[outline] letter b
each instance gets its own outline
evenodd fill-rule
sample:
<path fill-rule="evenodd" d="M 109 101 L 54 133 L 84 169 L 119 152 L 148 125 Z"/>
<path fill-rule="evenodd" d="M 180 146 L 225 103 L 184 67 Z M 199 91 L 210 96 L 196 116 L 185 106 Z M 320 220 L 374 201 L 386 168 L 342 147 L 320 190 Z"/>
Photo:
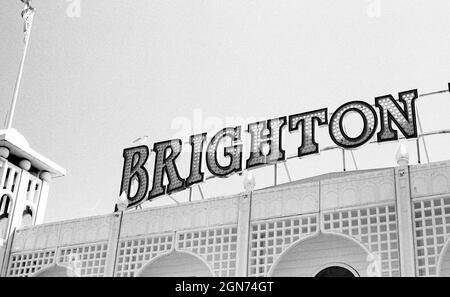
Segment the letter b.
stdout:
<path fill-rule="evenodd" d="M 124 149 L 123 155 L 124 159 L 124 163 L 123 170 L 121 187 L 120 194 L 125 192 L 129 201 L 128 206 L 134 206 L 142 202 L 146 198 L 146 194 L 148 189 L 149 179 L 148 173 L 144 165 L 145 165 L 149 155 L 149 150 L 147 146 L 138 146 L 136 147 Z M 135 195 L 131 198 L 131 184 L 134 179 L 137 179 L 138 184 L 138 188 Z"/>

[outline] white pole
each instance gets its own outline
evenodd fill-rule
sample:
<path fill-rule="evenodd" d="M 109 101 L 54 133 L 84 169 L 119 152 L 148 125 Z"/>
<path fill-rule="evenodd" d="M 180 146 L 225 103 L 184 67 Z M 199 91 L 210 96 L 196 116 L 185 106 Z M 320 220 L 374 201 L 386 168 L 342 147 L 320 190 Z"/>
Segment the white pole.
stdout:
<path fill-rule="evenodd" d="M 34 8 L 30 7 L 29 1 L 25 3 L 25 6 L 22 12 L 22 16 L 24 20 L 25 24 L 24 23 L 25 43 L 22 58 L 20 63 L 19 70 L 16 80 L 13 97 L 8 115 L 7 127 L 5 128 L 11 129 L 14 116 L 18 95 L 21 81 L 23 72 L 24 64 L 28 48 L 30 34 L 33 20 L 34 12 Z"/>
<path fill-rule="evenodd" d="M 169 194 L 167 194 L 168 197 L 177 204 L 180 204 L 178 201 Z"/>
<path fill-rule="evenodd" d="M 278 172 L 277 167 L 277 163 L 275 163 L 274 166 L 274 184 L 276 187 L 277 183 L 277 170 Z"/>
<path fill-rule="evenodd" d="M 358 168 L 354 154 L 353 150 L 350 150 L 351 155 L 355 169 L 358 170 Z"/>
<path fill-rule="evenodd" d="M 286 159 L 283 163 L 286 171 L 286 173 L 288 177 L 289 182 L 292 182 L 292 180 L 289 169 L 287 165 Z"/>
<path fill-rule="evenodd" d="M 342 156 L 343 170 L 345 173 L 346 169 L 346 164 L 345 151 L 346 150 L 342 149 Z"/>
<path fill-rule="evenodd" d="M 205 198 L 205 196 L 202 188 L 200 184 L 198 184 L 198 188 L 201 195 L 202 200 L 206 199 Z"/>
<path fill-rule="evenodd" d="M 423 134 L 423 131 L 419 114 L 418 106 L 416 104 L 416 114 L 418 126 L 420 134 Z M 422 137 L 418 136 L 418 139 L 422 138 L 423 146 L 424 146 L 425 154 L 427 161 L 428 165 L 430 161 L 427 146 L 425 141 L 425 137 Z"/>

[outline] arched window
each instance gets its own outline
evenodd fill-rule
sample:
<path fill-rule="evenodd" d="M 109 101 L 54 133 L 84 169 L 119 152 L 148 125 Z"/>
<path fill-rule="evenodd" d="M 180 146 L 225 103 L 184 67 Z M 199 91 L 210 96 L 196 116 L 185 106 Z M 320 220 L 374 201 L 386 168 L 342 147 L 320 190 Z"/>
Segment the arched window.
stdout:
<path fill-rule="evenodd" d="M 169 254 L 163 255 L 155 258 L 141 268 L 137 275 L 141 277 L 165 277 L 169 276 L 182 277 L 212 277 L 213 273 L 208 265 L 202 259 L 187 252 L 174 251 Z"/>
<path fill-rule="evenodd" d="M 344 235 L 320 233 L 306 238 L 295 243 L 281 254 L 273 265 L 268 275 L 274 277 L 279 277 L 308 276 L 312 277 L 347 276 L 366 276 L 367 274 L 360 274 L 367 271 L 367 259 L 368 253 L 363 246 Z"/>
<path fill-rule="evenodd" d="M 11 200 L 9 196 L 5 194 L 0 198 L 0 220 L 4 219 L 9 217 L 9 213 Z"/>
<path fill-rule="evenodd" d="M 0 199 L 0 238 L 4 240 L 7 236 L 7 231 L 11 206 L 11 199 L 8 195 L 4 194 Z"/>
<path fill-rule="evenodd" d="M 355 275 L 349 270 L 343 267 L 339 266 L 330 266 L 320 271 L 315 277 L 355 277 Z"/>
<path fill-rule="evenodd" d="M 26 206 L 23 212 L 22 217 L 22 227 L 25 227 L 33 225 L 33 212 L 30 206 Z"/>

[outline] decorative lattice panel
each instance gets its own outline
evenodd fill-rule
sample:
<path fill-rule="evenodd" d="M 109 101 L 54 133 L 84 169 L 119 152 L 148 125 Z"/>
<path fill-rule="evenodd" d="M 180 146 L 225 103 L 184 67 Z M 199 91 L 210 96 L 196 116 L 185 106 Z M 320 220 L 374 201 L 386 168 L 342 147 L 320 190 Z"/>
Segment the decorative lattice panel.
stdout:
<path fill-rule="evenodd" d="M 39 251 L 25 252 L 16 253 L 12 254 L 10 260 L 7 276 L 13 277 L 24 276 L 30 276 L 42 268 L 46 267 L 54 263 L 55 257 L 55 250 L 43 250 Z"/>
<path fill-rule="evenodd" d="M 62 248 L 59 250 L 58 263 L 71 268 L 73 271 L 74 276 L 93 277 L 99 277 L 104 275 L 106 259 L 107 257 L 107 242 L 102 243 L 90 244 L 85 245 Z"/>
<path fill-rule="evenodd" d="M 300 216 L 254 222 L 251 225 L 250 255 L 249 256 L 249 276 L 266 276 L 271 266 L 279 255 L 294 242 L 307 235 L 314 233 L 318 230 L 318 219 L 316 214 L 311 215 L 304 215 Z"/>
<path fill-rule="evenodd" d="M 323 214 L 323 227 L 325 231 L 330 231 L 342 233 L 350 236 L 356 239 L 366 246 L 371 252 L 378 256 L 380 260 L 381 272 L 383 276 L 400 276 L 398 233 L 397 226 L 396 209 L 394 205 L 383 205 L 364 208 L 335 211 L 328 212 Z"/>
<path fill-rule="evenodd" d="M 178 250 L 188 250 L 200 256 L 210 265 L 216 276 L 235 276 L 236 272 L 236 261 L 237 239 L 237 227 L 233 226 L 229 226 L 225 227 L 211 228 L 192 231 L 183 231 L 178 234 L 177 243 Z"/>
<path fill-rule="evenodd" d="M 447 238 L 450 233 L 450 197 L 440 198 L 415 201 L 413 202 L 414 216 L 414 229 L 416 245 L 416 271 L 418 276 L 433 276 L 437 275 L 437 265 L 439 256 Z"/>
<path fill-rule="evenodd" d="M 138 238 L 121 240 L 119 243 L 119 247 L 115 273 L 116 276 L 134 276 L 139 269 L 153 258 L 172 249 L 173 245 L 173 234 L 164 234 L 166 235 L 149 236 Z"/>

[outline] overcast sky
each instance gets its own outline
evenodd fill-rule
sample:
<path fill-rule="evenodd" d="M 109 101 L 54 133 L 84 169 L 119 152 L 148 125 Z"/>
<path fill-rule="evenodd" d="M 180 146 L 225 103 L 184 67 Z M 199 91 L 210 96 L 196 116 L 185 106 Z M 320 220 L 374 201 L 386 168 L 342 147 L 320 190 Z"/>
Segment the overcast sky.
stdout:
<path fill-rule="evenodd" d="M 51 221 L 109 213 L 119 192 L 122 169 L 122 149 L 131 146 L 134 138 L 149 135 L 148 144 L 181 136 L 187 141 L 191 132 L 214 131 L 229 123 L 282 116 L 327 107 L 331 110 L 348 101 L 361 100 L 373 103 L 374 97 L 417 88 L 420 93 L 445 89 L 450 79 L 450 1 L 388 0 L 306 1 L 181 0 L 171 1 L 136 0 L 130 1 L 120 0 L 48 0 L 34 2 L 36 13 L 17 111 L 13 125 L 26 137 L 34 149 L 67 169 L 67 176 L 53 180 L 45 221 Z M 0 10 L 0 119 L 2 125 L 11 99 L 22 48 L 21 2 L 9 0 L 2 3 Z M 424 131 L 450 128 L 450 97 L 448 93 L 419 101 L 420 114 Z M 341 152 L 335 151 L 294 161 L 289 164 L 295 179 L 341 170 Z M 394 166 L 398 143 L 366 146 L 354 152 L 360 169 Z M 208 197 L 242 192 L 242 177 L 236 176 L 226 180 L 215 180 L 203 185 Z M 431 161 L 450 159 L 450 136 L 435 136 L 427 139 Z M 288 155 L 295 153 L 300 142 L 299 134 L 286 134 L 284 146 Z M 255 171 L 257 187 L 270 186 L 272 168 Z M 331 144 L 326 128 L 320 128 L 318 139 L 322 147 Z M 187 161 L 189 154 L 185 154 L 180 162 L 182 177 L 188 174 Z M 414 142 L 408 142 L 412 165 L 417 162 Z M 174 203 L 166 197 L 146 206 Z M 186 200 L 187 191 L 174 196 L 181 200 Z M 284 172 L 280 169 L 281 182 L 287 181 Z M 353 170 L 351 158 L 347 155 L 348 167 Z M 195 199 L 201 199 L 195 190 Z"/>

